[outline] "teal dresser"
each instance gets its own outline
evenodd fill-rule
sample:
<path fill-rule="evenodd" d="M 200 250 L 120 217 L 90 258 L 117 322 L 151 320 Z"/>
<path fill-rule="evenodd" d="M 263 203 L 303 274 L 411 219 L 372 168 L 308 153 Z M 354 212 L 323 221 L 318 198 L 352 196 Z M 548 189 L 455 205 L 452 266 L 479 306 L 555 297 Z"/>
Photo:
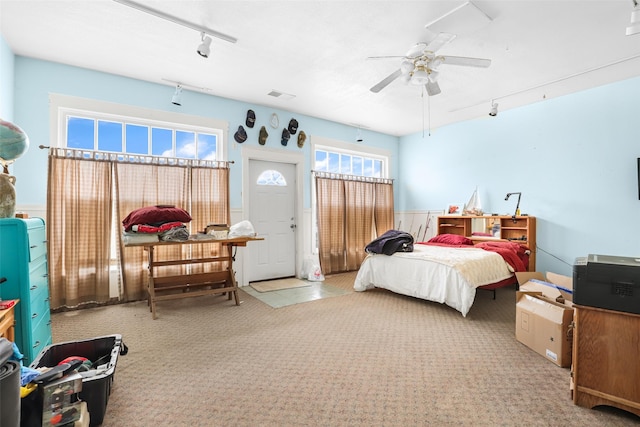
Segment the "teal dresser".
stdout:
<path fill-rule="evenodd" d="M 0 278 L 6 278 L 6 282 L 0 284 L 0 296 L 1 300 L 20 299 L 19 303 L 15 307 L 15 341 L 24 356 L 23 365 L 28 366 L 36 358 L 42 349 L 52 343 L 49 297 L 47 256 L 46 233 L 44 221 L 39 218 L 24 219 L 14 218 L 0 218 Z"/>

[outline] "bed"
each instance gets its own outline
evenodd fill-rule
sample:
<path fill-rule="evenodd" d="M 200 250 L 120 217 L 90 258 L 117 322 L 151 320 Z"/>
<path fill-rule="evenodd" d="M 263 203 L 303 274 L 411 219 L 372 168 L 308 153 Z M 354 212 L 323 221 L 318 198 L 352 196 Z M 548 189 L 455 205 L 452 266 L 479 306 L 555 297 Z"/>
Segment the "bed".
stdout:
<path fill-rule="evenodd" d="M 364 291 L 374 288 L 382 288 L 401 294 L 445 304 L 453 308 L 466 317 L 474 301 L 477 289 L 494 289 L 516 283 L 515 271 L 527 271 L 529 250 L 524 246 L 517 243 L 505 241 L 487 241 L 476 244 L 466 237 L 442 234 L 428 241 L 414 244 L 413 252 L 398 252 L 390 256 L 382 254 L 368 254 L 362 263 L 355 280 L 354 287 L 355 291 Z"/>

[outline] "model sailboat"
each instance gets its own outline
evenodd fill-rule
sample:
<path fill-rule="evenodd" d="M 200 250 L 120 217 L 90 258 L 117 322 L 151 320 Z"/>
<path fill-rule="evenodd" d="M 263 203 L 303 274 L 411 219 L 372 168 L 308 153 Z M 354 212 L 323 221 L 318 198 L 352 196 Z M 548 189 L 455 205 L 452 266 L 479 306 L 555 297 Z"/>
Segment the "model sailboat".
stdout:
<path fill-rule="evenodd" d="M 482 209 L 477 187 L 476 187 L 470 199 L 465 205 L 463 210 L 463 214 L 470 215 L 483 215 L 483 211 Z"/>

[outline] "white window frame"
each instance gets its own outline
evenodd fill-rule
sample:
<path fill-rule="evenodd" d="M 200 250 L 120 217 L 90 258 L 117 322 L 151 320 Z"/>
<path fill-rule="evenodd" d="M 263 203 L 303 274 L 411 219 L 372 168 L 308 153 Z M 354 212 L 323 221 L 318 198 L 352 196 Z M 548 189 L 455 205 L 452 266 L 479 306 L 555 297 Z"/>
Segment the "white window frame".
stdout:
<path fill-rule="evenodd" d="M 390 164 L 391 152 L 387 150 L 371 147 L 320 137 L 314 137 L 311 144 L 311 163 L 315 167 L 316 151 L 319 150 L 360 157 L 366 157 L 375 160 L 382 161 L 381 178 L 389 178 L 390 174 Z"/>
<path fill-rule="evenodd" d="M 66 118 L 70 116 L 91 118 L 95 120 L 104 120 L 153 127 L 165 128 L 217 135 L 217 161 L 227 161 L 228 145 L 229 122 L 224 120 L 165 111 L 76 97 L 58 94 L 50 94 L 50 147 L 66 148 L 67 134 Z"/>

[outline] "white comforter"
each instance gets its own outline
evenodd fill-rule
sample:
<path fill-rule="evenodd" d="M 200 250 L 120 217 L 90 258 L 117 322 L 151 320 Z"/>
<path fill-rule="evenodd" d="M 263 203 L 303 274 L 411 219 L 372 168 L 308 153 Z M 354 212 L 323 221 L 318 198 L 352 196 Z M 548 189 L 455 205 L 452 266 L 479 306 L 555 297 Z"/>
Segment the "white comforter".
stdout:
<path fill-rule="evenodd" d="M 415 244 L 414 252 L 406 253 L 399 252 L 391 256 L 374 254 L 368 255 L 363 262 L 357 275 L 354 285 L 355 291 L 364 291 L 375 287 L 387 289 L 401 294 L 446 304 L 462 313 L 465 318 L 473 303 L 477 287 L 501 281 L 512 276 L 512 269 L 499 254 L 476 248 L 456 248 Z"/>

